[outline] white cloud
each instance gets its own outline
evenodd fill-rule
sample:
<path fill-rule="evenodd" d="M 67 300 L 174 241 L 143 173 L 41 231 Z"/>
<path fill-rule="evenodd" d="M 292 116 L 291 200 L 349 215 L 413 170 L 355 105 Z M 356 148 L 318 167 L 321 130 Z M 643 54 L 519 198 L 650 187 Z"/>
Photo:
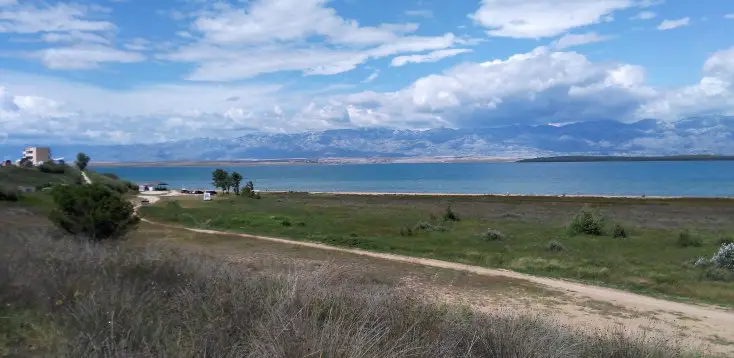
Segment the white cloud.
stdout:
<path fill-rule="evenodd" d="M 652 11 L 642 11 L 637 14 L 630 19 L 634 20 L 648 20 L 653 19 L 657 17 L 656 13 Z"/>
<path fill-rule="evenodd" d="M 710 114 L 723 114 L 734 115 L 734 47 L 714 53 L 703 65 L 704 76 L 697 84 L 669 90 L 655 100 L 645 104 L 640 110 L 642 115 L 670 119 L 679 119 L 689 115 Z"/>
<path fill-rule="evenodd" d="M 557 40 L 553 42 L 552 46 L 557 49 L 564 49 L 577 46 L 593 43 L 606 41 L 611 39 L 611 36 L 605 36 L 592 32 L 591 33 L 579 34 L 567 34 Z"/>
<path fill-rule="evenodd" d="M 438 62 L 443 59 L 465 53 L 472 52 L 472 49 L 447 49 L 443 50 L 439 50 L 435 51 L 425 54 L 421 54 L 395 57 L 391 62 L 391 66 L 396 67 L 400 67 L 410 63 Z"/>
<path fill-rule="evenodd" d="M 0 10 L 0 32 L 6 32 L 26 34 L 45 32 L 61 32 L 78 31 L 93 32 L 115 30 L 115 25 L 107 21 L 92 20 L 85 18 L 96 8 L 79 5 L 73 5 L 61 3 L 56 4 L 43 7 L 32 5 L 20 5 Z"/>
<path fill-rule="evenodd" d="M 145 57 L 138 53 L 119 50 L 108 46 L 88 45 L 73 46 L 45 49 L 33 54 L 34 57 L 40 57 L 43 64 L 52 69 L 87 69 L 96 68 L 102 63 L 110 62 L 123 63 L 132 63 L 144 61 Z"/>
<path fill-rule="evenodd" d="M 4 131 L 17 134 L 32 134 L 48 138 L 65 138 L 70 140 L 107 142 L 127 139 L 138 142 L 160 141 L 200 137 L 204 128 L 207 135 L 218 136 L 232 135 L 247 130 L 277 131 L 289 125 L 285 121 L 269 123 L 259 115 L 273 110 L 277 101 L 290 107 L 300 106 L 305 99 L 295 98 L 290 102 L 286 96 L 275 96 L 280 86 L 266 85 L 239 86 L 221 85 L 160 85 L 134 88 L 127 90 L 110 90 L 78 82 L 0 71 L 0 122 Z M 160 126 L 170 119 L 180 123 L 173 131 Z M 238 97 L 236 104 L 226 99 Z M 88 130 L 88 134 L 78 135 Z M 237 117 L 232 113 L 241 113 Z"/>
<path fill-rule="evenodd" d="M 22 56 L 39 59 L 45 66 L 51 69 L 86 69 L 97 68 L 103 63 L 115 62 L 120 63 L 142 62 L 145 57 L 136 52 L 124 51 L 114 47 L 113 43 L 116 27 L 112 22 L 98 19 L 109 13 L 110 9 L 94 4 L 86 6 L 78 4 L 58 2 L 52 4 L 39 2 L 9 3 L 0 9 L 0 33 L 11 33 L 23 36 L 35 36 L 42 42 L 52 46 L 40 49 L 22 50 L 4 54 L 6 56 Z"/>
<path fill-rule="evenodd" d="M 378 78 L 380 71 L 379 69 L 374 70 L 369 76 L 362 81 L 362 83 L 370 83 L 374 81 L 374 80 Z"/>
<path fill-rule="evenodd" d="M 333 43 L 366 44 L 382 44 L 396 39 L 401 32 L 411 32 L 417 29 L 416 24 L 402 24 L 398 25 L 386 24 L 379 26 L 361 26 L 355 21 L 341 18 L 333 8 L 326 7 L 327 0 L 253 0 L 247 8 L 222 5 L 211 13 L 197 18 L 194 22 L 193 28 L 204 35 L 208 42 L 222 44 L 253 44 L 275 41 L 289 41 L 298 40 L 312 36 L 325 36 Z"/>
<path fill-rule="evenodd" d="M 519 38 L 539 38 L 559 35 L 571 29 L 585 26 L 600 22 L 614 11 L 628 8 L 636 4 L 631 0 L 598 0 L 594 1 L 580 0 L 482 0 L 480 8 L 470 16 L 478 24 L 488 28 L 487 33 L 491 36 L 495 36 Z"/>
<path fill-rule="evenodd" d="M 690 24 L 690 18 L 688 17 L 687 17 L 675 20 L 664 20 L 657 28 L 657 29 L 662 31 L 675 29 L 680 27 L 687 26 Z"/>
<path fill-rule="evenodd" d="M 405 11 L 405 14 L 409 16 L 421 17 L 429 19 L 434 17 L 434 12 L 431 10 L 407 10 L 409 11 Z"/>
<path fill-rule="evenodd" d="M 727 19 L 734 19 L 734 13 L 730 13 L 732 14 L 728 14 L 724 15 L 724 18 Z"/>
<path fill-rule="evenodd" d="M 74 31 L 69 31 L 71 32 L 63 33 L 55 32 L 43 34 L 41 37 L 42 40 L 49 43 L 58 43 L 62 42 L 81 43 L 88 43 L 111 44 L 111 40 L 107 37 L 98 34 L 86 32 Z"/>
<path fill-rule="evenodd" d="M 412 34 L 419 28 L 415 23 L 385 23 L 374 26 L 361 26 L 357 21 L 341 18 L 333 8 L 327 7 L 327 0 L 279 0 L 273 1 L 255 0 L 239 7 L 224 5 L 213 6 L 195 17 L 188 33 L 196 41 L 157 57 L 164 60 L 193 63 L 197 66 L 186 78 L 190 80 L 217 81 L 229 81 L 254 77 L 261 74 L 285 71 L 299 71 L 307 75 L 331 75 L 350 71 L 358 66 L 371 60 L 400 54 L 447 49 L 462 41 L 450 33 L 434 36 L 420 36 Z"/>
<path fill-rule="evenodd" d="M 84 84 L 5 72 L 0 75 L 0 117 L 4 130 L 58 137 L 82 134 L 82 141 L 158 141 L 199 137 L 230 136 L 253 131 L 284 132 L 377 126 L 399 128 L 472 127 L 487 125 L 557 123 L 604 119 L 631 121 L 643 118 L 677 119 L 681 116 L 702 113 L 734 113 L 734 49 L 718 51 L 703 64 L 704 76 L 696 85 L 659 91 L 646 85 L 644 68 L 629 64 L 591 61 L 583 55 L 573 52 L 559 52 L 541 46 L 531 52 L 479 63 L 464 63 L 442 73 L 423 77 L 403 89 L 391 92 L 334 93 L 330 91 L 288 92 L 280 87 L 253 84 L 248 86 L 200 84 L 138 87 L 127 90 L 107 90 Z M 378 75 L 376 70 L 368 79 Z"/>

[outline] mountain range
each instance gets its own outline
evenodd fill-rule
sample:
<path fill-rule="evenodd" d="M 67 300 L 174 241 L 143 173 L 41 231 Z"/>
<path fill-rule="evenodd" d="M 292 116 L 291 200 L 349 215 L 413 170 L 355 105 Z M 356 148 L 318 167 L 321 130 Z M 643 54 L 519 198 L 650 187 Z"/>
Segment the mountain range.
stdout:
<path fill-rule="evenodd" d="M 647 119 L 630 123 L 608 120 L 581 122 L 562 125 L 512 125 L 488 128 L 459 129 L 441 128 L 426 130 L 399 130 L 380 128 L 342 129 L 317 132 L 282 134 L 249 134 L 233 138 L 202 138 L 147 144 L 104 145 L 97 144 L 29 143 L 27 145 L 51 145 L 55 157 L 74 158 L 77 152 L 82 151 L 88 154 L 96 161 L 124 162 L 167 161 L 194 161 L 305 158 L 393 158 L 450 156 L 455 157 L 497 157 L 520 158 L 553 155 L 668 155 L 691 154 L 734 154 L 734 116 L 703 116 L 668 122 Z M 0 151 L 8 160 L 20 153 L 20 146 L 2 145 Z"/>

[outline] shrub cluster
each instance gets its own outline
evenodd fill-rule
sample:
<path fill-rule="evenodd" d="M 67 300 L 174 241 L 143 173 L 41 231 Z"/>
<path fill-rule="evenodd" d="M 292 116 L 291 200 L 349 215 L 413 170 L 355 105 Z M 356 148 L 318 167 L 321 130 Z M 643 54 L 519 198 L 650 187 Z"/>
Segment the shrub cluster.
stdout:
<path fill-rule="evenodd" d="M 722 245 L 719 249 L 710 260 L 713 264 L 720 268 L 729 270 L 734 272 L 734 243 Z"/>
<path fill-rule="evenodd" d="M 60 228 L 70 234 L 83 237 L 95 241 L 122 237 L 137 226 L 139 218 L 135 215 L 133 205 L 115 192 L 100 184 L 93 184 L 89 185 L 67 186 L 57 186 L 51 191 L 56 207 L 49 216 L 50 220 Z"/>
<path fill-rule="evenodd" d="M 600 236 L 604 234 L 604 229 L 606 222 L 606 217 L 597 211 L 585 206 L 572 218 L 568 228 L 570 233 L 574 235 L 583 235 Z"/>
<path fill-rule="evenodd" d="M 4 185 L 0 185 L 0 201 L 18 202 L 17 201 L 21 199 L 21 194 L 18 190 Z"/>

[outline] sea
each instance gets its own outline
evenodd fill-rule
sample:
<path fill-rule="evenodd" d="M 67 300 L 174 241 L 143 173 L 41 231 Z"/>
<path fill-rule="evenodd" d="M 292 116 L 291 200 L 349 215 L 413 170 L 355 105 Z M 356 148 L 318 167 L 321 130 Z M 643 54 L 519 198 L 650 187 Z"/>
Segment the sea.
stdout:
<path fill-rule="evenodd" d="M 300 165 L 252 165 L 220 167 L 228 171 L 237 171 L 245 178 L 243 183 L 251 179 L 258 190 L 275 191 L 413 193 L 503 194 L 520 195 L 585 195 L 640 196 L 725 197 L 734 197 L 734 161 L 681 161 L 677 162 L 593 162 L 571 163 L 456 163 Z M 211 172 L 218 167 L 175 167 L 161 166 L 139 167 L 93 167 L 100 172 L 109 172 L 137 183 L 165 181 L 173 189 L 212 189 Z"/>

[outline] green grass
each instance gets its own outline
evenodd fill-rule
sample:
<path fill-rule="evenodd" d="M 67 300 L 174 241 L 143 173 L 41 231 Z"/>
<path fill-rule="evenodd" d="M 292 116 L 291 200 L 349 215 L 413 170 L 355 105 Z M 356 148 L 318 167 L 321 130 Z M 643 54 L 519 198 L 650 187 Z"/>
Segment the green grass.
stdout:
<path fill-rule="evenodd" d="M 734 302 L 734 284 L 707 280 L 703 271 L 691 264 L 698 257 L 712 255 L 718 247 L 720 238 L 734 230 L 729 222 L 733 203 L 717 199 L 667 201 L 663 200 L 532 198 L 485 197 L 469 198 L 319 196 L 301 194 L 265 195 L 262 200 L 231 197 L 208 202 L 190 199 L 167 201 L 141 209 L 144 216 L 155 220 L 176 223 L 186 226 L 267 235 L 298 240 L 322 242 L 332 245 L 439 259 L 482 266 L 506 268 L 538 275 L 572 279 L 654 295 L 730 305 Z M 609 224 L 622 222 L 630 238 L 613 238 L 610 230 L 603 236 L 568 235 L 567 224 L 579 209 L 590 202 L 609 218 Z M 431 222 L 443 226 L 446 230 L 414 232 L 412 236 L 401 236 L 401 229 L 412 228 L 419 222 Z M 682 229 L 689 229 L 703 242 L 701 246 L 681 247 L 677 241 Z M 440 220 L 449 203 L 462 219 L 458 222 Z M 488 241 L 482 237 L 489 227 L 506 235 L 504 240 Z M 556 240 L 566 248 L 562 251 L 548 250 L 549 240 Z M 293 225 L 282 225 L 286 221 Z"/>

